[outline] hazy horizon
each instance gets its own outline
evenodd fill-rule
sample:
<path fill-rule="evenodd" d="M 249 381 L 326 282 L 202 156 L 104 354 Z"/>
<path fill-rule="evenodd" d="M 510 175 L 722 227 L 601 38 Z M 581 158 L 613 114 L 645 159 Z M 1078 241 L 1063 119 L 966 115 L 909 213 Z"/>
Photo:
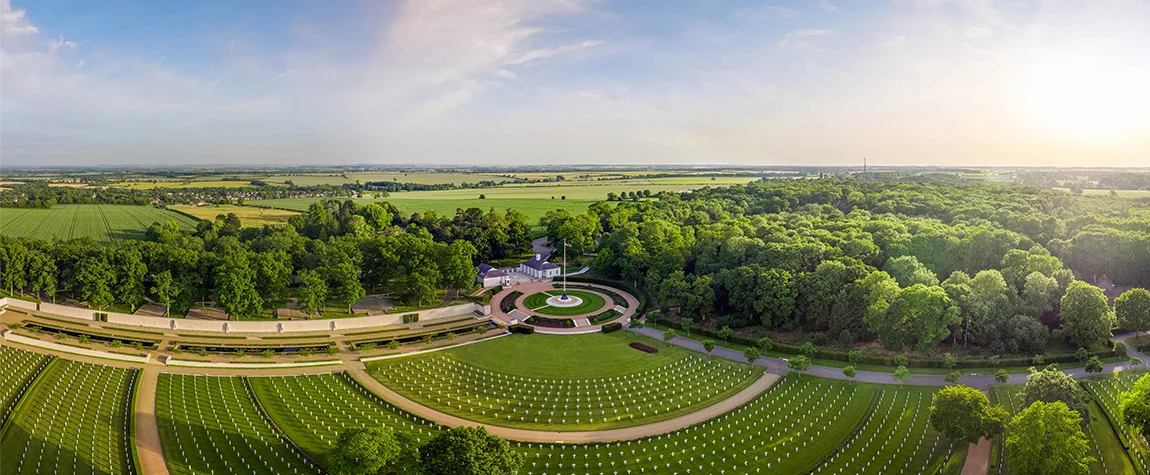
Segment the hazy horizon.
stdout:
<path fill-rule="evenodd" d="M 670 2 L 567 1 L 245 2 L 144 3 L 0 0 L 0 166 L 9 167 L 124 165 L 337 166 L 410 165 L 445 166 L 602 165 L 667 166 L 858 166 L 866 156 L 872 166 L 1128 168 L 1150 164 L 1150 1 L 899 0 L 886 3 L 841 0 Z"/>

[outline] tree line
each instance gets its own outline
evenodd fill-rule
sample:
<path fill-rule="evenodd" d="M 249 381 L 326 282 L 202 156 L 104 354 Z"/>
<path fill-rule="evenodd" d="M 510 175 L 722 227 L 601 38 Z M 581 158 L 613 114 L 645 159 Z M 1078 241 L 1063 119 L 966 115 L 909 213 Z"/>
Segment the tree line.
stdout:
<path fill-rule="evenodd" d="M 368 293 L 385 293 L 412 306 L 433 304 L 438 289 L 470 287 L 474 282 L 476 259 L 518 254 L 530 249 L 530 231 L 521 214 L 462 210 L 454 217 L 418 216 L 419 224 L 403 218 L 389 206 L 330 200 L 317 203 L 287 224 L 244 229 L 234 213 L 199 222 L 195 229 L 183 229 L 176 222 L 154 223 L 147 231 L 145 240 L 99 244 L 88 238 L 58 241 L 0 236 L 0 283 L 10 293 L 30 293 L 52 299 L 61 294 L 99 309 L 117 303 L 135 310 L 149 298 L 177 313 L 184 313 L 198 302 L 213 301 L 235 318 L 257 318 L 286 303 L 294 291 L 299 307 L 307 314 L 321 314 L 329 301 L 348 307 Z M 482 246 L 482 255 L 472 240 Z"/>

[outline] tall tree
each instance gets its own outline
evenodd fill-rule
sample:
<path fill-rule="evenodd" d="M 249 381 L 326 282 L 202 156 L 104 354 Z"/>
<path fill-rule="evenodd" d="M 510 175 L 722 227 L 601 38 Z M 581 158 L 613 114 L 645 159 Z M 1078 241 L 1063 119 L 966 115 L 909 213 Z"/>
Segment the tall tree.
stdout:
<path fill-rule="evenodd" d="M 1150 437 L 1150 374 L 1141 377 L 1133 384 L 1131 390 L 1122 393 L 1119 398 L 1120 402 L 1119 407 L 1124 422 L 1134 428 L 1144 437 Z"/>
<path fill-rule="evenodd" d="M 474 260 L 478 251 L 471 243 L 457 239 L 440 251 L 439 268 L 445 287 L 461 289 L 468 288 L 475 281 L 476 271 Z"/>
<path fill-rule="evenodd" d="M 57 289 L 57 274 L 58 270 L 55 259 L 48 252 L 38 251 L 34 251 L 29 254 L 28 267 L 27 284 L 30 290 L 38 294 L 42 292 L 54 300 Z"/>
<path fill-rule="evenodd" d="M 345 261 L 326 268 L 327 280 L 332 284 L 328 287 L 334 290 L 331 293 L 333 298 L 348 308 L 348 314 L 352 313 L 352 306 L 360 299 L 364 297 L 366 293 L 361 284 L 358 275 L 358 270 L 352 262 Z"/>
<path fill-rule="evenodd" d="M 1111 330 L 1114 324 L 1114 316 L 1109 307 L 1107 298 L 1101 289 L 1082 281 L 1076 281 L 1071 283 L 1061 301 L 1060 316 L 1062 323 L 1060 331 L 1062 337 L 1075 346 L 1088 347 L 1095 343 L 1103 342 L 1112 335 Z"/>
<path fill-rule="evenodd" d="M 181 288 L 174 280 L 170 271 L 166 270 L 158 274 L 152 275 L 154 284 L 152 288 L 152 292 L 155 297 L 165 304 L 166 309 L 165 316 L 170 316 L 171 308 L 171 302 L 181 293 Z"/>
<path fill-rule="evenodd" d="M 329 289 L 326 281 L 319 272 L 312 270 L 302 270 L 297 274 L 301 281 L 298 293 L 297 303 L 300 309 L 305 313 L 309 315 L 318 313 L 322 314 L 322 310 L 326 304 L 328 297 Z"/>
<path fill-rule="evenodd" d="M 117 273 L 115 288 L 115 297 L 117 301 L 128 304 L 134 310 L 144 302 L 145 296 L 143 284 L 144 277 L 147 273 L 147 268 L 143 261 L 141 253 L 133 248 L 119 248 L 114 253 L 113 266 Z"/>
<path fill-rule="evenodd" d="M 1078 412 L 1083 415 L 1088 415 L 1088 404 L 1085 392 L 1072 377 L 1049 367 L 1048 369 L 1032 371 L 1028 376 L 1027 381 L 1020 394 L 1023 407 L 1039 402 L 1052 402 L 1059 401 L 1064 403 L 1069 408 Z"/>
<path fill-rule="evenodd" d="M 87 302 L 90 307 L 101 309 L 111 304 L 114 298 L 112 293 L 112 289 L 116 281 L 116 274 L 104 253 L 100 252 L 84 258 L 79 262 L 75 279 L 78 287 L 78 294 L 81 299 Z"/>
<path fill-rule="evenodd" d="M 258 252 L 252 254 L 252 265 L 255 269 L 256 277 L 256 291 L 263 299 L 265 304 L 273 308 L 285 304 L 289 296 L 289 285 L 291 281 L 292 267 L 290 258 L 284 250 L 276 250 L 271 252 Z"/>
<path fill-rule="evenodd" d="M 937 275 L 925 266 L 920 263 L 916 257 L 912 255 L 907 255 L 888 260 L 883 270 L 889 274 L 903 287 L 909 287 L 917 284 L 921 284 L 927 286 L 934 286 L 940 284 Z"/>
<path fill-rule="evenodd" d="M 420 451 L 424 475 L 515 475 L 523 465 L 524 456 L 513 449 L 507 441 L 489 433 L 483 428 L 460 426 L 441 432 L 425 444 Z"/>
<path fill-rule="evenodd" d="M 1125 291 L 1117 298 L 1114 303 L 1116 317 L 1118 326 L 1123 329 L 1137 332 L 1142 331 L 1150 331 L 1150 291 L 1142 288 L 1136 288 Z"/>
<path fill-rule="evenodd" d="M 389 426 L 380 426 L 379 427 L 349 428 L 340 433 L 334 449 L 327 457 L 327 470 L 334 475 L 373 475 L 387 473 L 398 473 L 401 468 L 401 463 L 404 459 L 403 454 L 412 451 Z"/>
<path fill-rule="evenodd" d="M 1089 451 L 1088 441 L 1082 429 L 1083 418 L 1079 413 L 1069 408 L 1061 401 L 1049 402 L 1036 402 L 1028 406 L 1014 417 L 1006 437 L 1006 455 L 1007 463 L 1014 473 L 1030 475 L 1084 475 L 1089 473 L 1089 466 L 1095 459 L 1086 455 Z"/>
<path fill-rule="evenodd" d="M 251 319 L 259 316 L 263 306 L 263 300 L 256 290 L 255 282 L 256 272 L 252 268 L 246 251 L 241 249 L 227 252 L 220 265 L 216 267 L 215 276 L 215 300 L 230 316 L 236 319 Z"/>
<path fill-rule="evenodd" d="M 26 268 L 29 255 L 28 249 L 21 243 L 15 240 L 8 240 L 4 246 L 0 246 L 0 273 L 0 278 L 10 294 L 14 292 L 18 289 L 22 290 L 26 283 Z"/>
<path fill-rule="evenodd" d="M 990 439 L 1004 432 L 1010 414 L 1001 406 L 991 406 L 986 395 L 981 392 L 968 386 L 957 385 L 944 387 L 934 394 L 929 417 L 930 424 L 943 435 L 952 440 L 976 444 L 980 438 Z"/>

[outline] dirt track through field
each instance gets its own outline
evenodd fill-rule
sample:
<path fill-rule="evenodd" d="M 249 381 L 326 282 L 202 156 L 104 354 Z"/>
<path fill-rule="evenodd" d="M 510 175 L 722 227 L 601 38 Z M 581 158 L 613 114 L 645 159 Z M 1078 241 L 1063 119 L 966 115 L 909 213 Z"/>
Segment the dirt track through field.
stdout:
<path fill-rule="evenodd" d="M 398 394 L 385 386 L 362 369 L 349 369 L 348 373 L 358 382 L 374 393 L 405 411 L 449 427 L 464 426 L 484 427 L 490 433 L 512 440 L 528 442 L 567 443 L 607 442 L 633 439 L 663 434 L 684 428 L 708 420 L 735 409 L 749 402 L 771 387 L 780 379 L 779 375 L 766 373 L 752 384 L 733 396 L 695 412 L 667 420 L 639 426 L 601 431 L 579 432 L 538 431 L 494 426 L 471 421 L 437 411 L 417 403 Z"/>

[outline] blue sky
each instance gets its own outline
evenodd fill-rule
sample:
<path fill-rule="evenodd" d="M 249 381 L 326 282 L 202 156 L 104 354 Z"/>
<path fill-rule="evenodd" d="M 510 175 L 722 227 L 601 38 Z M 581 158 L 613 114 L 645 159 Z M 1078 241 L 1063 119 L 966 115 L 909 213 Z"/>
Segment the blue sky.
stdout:
<path fill-rule="evenodd" d="M 856 164 L 865 156 L 875 164 L 1147 166 L 1150 155 L 1150 2 L 1129 0 L 1065 1 L 1016 0 L 776 1 L 515 0 L 147 2 L 123 1 L 0 0 L 0 165 L 167 164 L 570 164 L 574 163 L 791 164 Z"/>

